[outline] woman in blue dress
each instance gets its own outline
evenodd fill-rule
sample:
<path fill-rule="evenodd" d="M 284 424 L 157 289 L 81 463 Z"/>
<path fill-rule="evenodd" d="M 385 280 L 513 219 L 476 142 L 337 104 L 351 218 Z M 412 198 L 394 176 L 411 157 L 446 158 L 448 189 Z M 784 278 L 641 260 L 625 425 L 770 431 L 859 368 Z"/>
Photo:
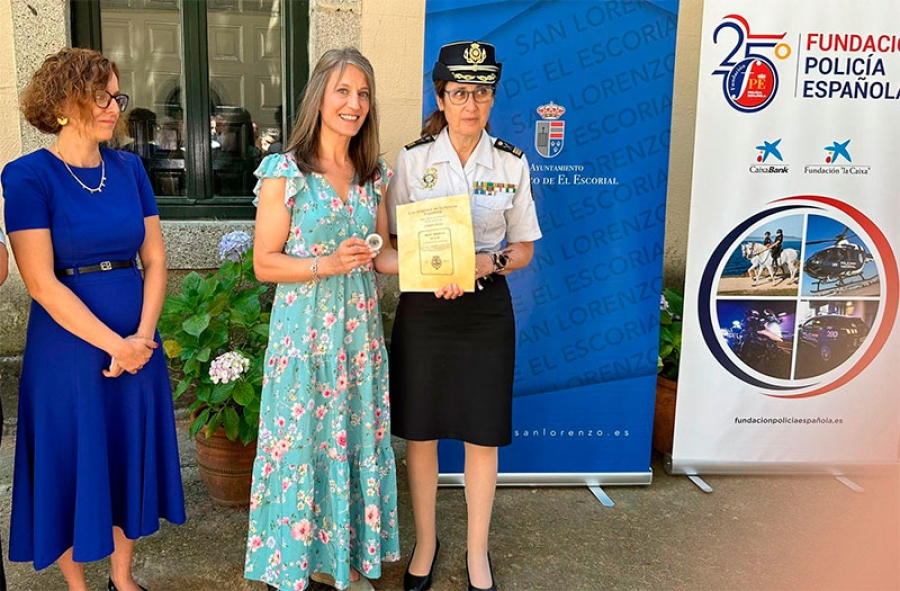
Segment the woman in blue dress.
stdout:
<path fill-rule="evenodd" d="M 8 252 L 6 246 L 5 235 L 1 227 L 0 229 L 0 287 L 4 283 L 8 275 Z M 0 591 L 7 591 L 7 585 L 2 556 L 0 556 Z M 0 404 L 0 443 L 2 443 L 3 417 L 2 404 Z M 0 554 L 2 554 L 2 544 L 0 544 Z"/>
<path fill-rule="evenodd" d="M 278 283 L 271 318 L 262 396 L 257 457 L 254 464 L 245 577 L 268 583 L 271 590 L 302 591 L 311 579 L 341 589 L 372 590 L 368 578 L 380 578 L 382 562 L 399 561 L 399 548 L 395 459 L 390 445 L 388 367 L 374 271 L 397 273 L 397 254 L 388 244 L 384 195 L 391 173 L 380 158 L 374 76 L 370 62 L 353 48 L 325 52 L 311 75 L 286 152 L 268 156 L 260 165 L 254 256 L 255 273 L 260 280 Z"/>
<path fill-rule="evenodd" d="M 37 571 L 57 562 L 70 590 L 87 590 L 83 563 L 111 556 L 108 590 L 139 591 L 131 570 L 135 539 L 157 532 L 161 518 L 180 524 L 186 521 L 170 385 L 155 326 L 163 303 L 166 280 L 166 264 L 158 213 L 150 183 L 137 156 L 99 147 L 110 138 L 129 97 L 119 92 L 117 65 L 93 50 L 66 48 L 47 58 L 22 95 L 22 112 L 37 130 L 58 136 L 54 144 L 10 162 L 2 172 L 7 232 L 23 280 L 32 298 L 20 386 L 10 539 L 10 560 L 32 562 Z M 139 255 L 144 278 L 134 260 Z"/>

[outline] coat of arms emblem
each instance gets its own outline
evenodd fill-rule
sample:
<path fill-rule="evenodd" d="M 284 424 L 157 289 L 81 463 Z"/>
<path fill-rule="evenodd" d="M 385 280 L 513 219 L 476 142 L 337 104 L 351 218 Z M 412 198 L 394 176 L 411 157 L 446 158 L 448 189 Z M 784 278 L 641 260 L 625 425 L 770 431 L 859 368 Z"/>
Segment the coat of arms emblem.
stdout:
<path fill-rule="evenodd" d="M 536 109 L 542 120 L 536 122 L 535 137 L 535 147 L 538 153 L 547 158 L 552 158 L 558 155 L 563 149 L 564 141 L 565 122 L 559 119 L 567 110 L 562 106 L 558 105 L 552 102 L 541 106 Z"/>

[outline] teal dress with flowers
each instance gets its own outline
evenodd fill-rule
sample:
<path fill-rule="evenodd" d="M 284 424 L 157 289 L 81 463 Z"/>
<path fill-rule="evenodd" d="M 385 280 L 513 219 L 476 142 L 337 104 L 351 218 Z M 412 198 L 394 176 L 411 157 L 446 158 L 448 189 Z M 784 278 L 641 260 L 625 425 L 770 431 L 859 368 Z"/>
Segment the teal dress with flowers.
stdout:
<path fill-rule="evenodd" d="M 273 304 L 262 394 L 258 448 L 254 465 L 245 571 L 246 578 L 265 582 L 283 591 L 304 590 L 313 572 L 332 574 L 339 589 L 350 584 L 350 564 L 369 579 L 381 577 L 381 563 L 399 561 L 399 546 L 395 457 L 390 445 L 388 365 L 374 269 L 371 263 L 346 274 L 323 277 L 317 282 L 279 283 Z M 286 177 L 285 205 L 291 213 L 290 232 L 283 252 L 301 259 L 332 254 L 343 240 L 353 236 L 364 238 L 375 231 L 377 208 L 392 173 L 382 160 L 380 181 L 353 186 L 344 204 L 321 174 L 302 174 L 291 155 L 268 155 L 255 174 L 261 179 Z"/>

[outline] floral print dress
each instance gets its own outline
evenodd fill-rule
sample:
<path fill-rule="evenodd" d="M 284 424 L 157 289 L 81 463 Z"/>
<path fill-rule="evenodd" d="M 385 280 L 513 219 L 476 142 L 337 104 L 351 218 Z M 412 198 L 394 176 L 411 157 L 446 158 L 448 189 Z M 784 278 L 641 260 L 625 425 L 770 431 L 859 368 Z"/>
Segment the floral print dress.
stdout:
<path fill-rule="evenodd" d="M 266 582 L 282 591 L 306 589 L 311 572 L 331 573 L 339 589 L 349 586 L 351 565 L 368 578 L 381 577 L 381 563 L 399 561 L 399 547 L 395 458 L 390 444 L 388 368 L 374 269 L 371 263 L 347 274 L 321 277 L 318 283 L 310 281 L 278 285 L 272 311 L 262 395 L 258 447 L 254 464 L 245 570 L 246 578 Z M 268 155 L 255 174 L 261 179 L 286 177 L 285 204 L 291 214 L 290 234 L 283 252 L 301 258 L 330 255 L 349 236 L 365 237 L 374 232 L 377 209 L 391 172 L 381 160 L 381 181 L 353 186 L 344 204 L 321 174 L 301 174 L 291 155 Z"/>

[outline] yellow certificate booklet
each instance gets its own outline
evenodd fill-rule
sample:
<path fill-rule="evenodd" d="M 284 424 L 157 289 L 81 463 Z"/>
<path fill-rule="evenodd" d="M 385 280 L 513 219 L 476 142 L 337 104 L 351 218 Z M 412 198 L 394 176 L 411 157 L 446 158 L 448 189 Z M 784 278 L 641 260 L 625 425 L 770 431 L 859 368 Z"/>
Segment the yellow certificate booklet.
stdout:
<path fill-rule="evenodd" d="M 474 291 L 475 265 L 474 241 L 469 196 L 463 194 L 427 200 L 396 206 L 397 223 L 400 290 L 406 292 L 419 292 L 434 291 L 445 285 L 455 283 L 468 292 Z"/>

